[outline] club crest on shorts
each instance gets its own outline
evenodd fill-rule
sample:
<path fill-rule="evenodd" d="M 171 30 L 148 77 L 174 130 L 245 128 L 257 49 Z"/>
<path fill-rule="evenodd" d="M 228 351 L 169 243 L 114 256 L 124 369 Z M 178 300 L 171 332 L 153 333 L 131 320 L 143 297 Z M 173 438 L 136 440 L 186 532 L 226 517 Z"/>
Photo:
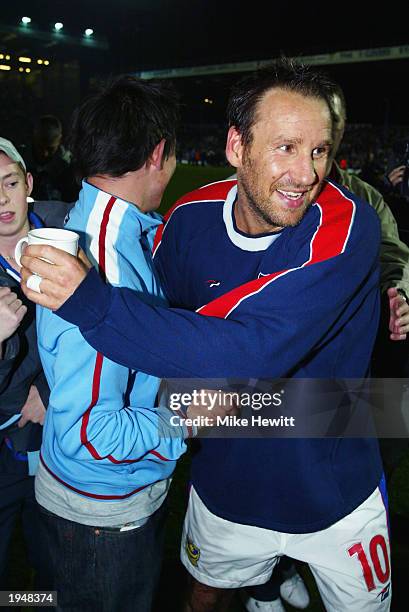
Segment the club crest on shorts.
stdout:
<path fill-rule="evenodd" d="M 198 563 L 200 556 L 200 550 L 187 536 L 185 547 L 188 558 L 191 564 L 196 567 Z"/>

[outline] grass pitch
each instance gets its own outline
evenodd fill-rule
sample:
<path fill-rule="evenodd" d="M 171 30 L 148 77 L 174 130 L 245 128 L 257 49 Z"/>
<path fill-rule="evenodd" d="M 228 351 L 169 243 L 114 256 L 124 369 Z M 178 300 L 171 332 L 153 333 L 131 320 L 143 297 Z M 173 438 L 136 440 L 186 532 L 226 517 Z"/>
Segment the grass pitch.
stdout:
<path fill-rule="evenodd" d="M 232 175 L 236 170 L 230 166 L 220 167 L 190 165 L 184 164 L 178 164 L 175 172 L 164 194 L 159 212 L 164 215 L 168 209 L 183 195 L 197 188 L 210 183 L 225 179 Z"/>

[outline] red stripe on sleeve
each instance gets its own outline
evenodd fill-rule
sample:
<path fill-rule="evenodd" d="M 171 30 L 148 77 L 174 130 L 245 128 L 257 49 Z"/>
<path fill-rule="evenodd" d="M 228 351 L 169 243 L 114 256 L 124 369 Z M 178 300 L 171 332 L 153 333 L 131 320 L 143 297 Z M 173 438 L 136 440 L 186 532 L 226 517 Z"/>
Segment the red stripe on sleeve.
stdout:
<path fill-rule="evenodd" d="M 89 421 L 91 411 L 98 401 L 99 395 L 101 375 L 103 361 L 104 357 L 101 353 L 97 353 L 92 384 L 92 393 L 91 402 L 82 418 L 80 435 L 81 437 L 81 442 L 87 449 L 93 457 L 95 459 L 102 459 L 102 458 L 88 439 L 87 436 L 87 428 Z"/>
<path fill-rule="evenodd" d="M 99 239 L 99 247 L 98 258 L 99 271 L 101 276 L 104 281 L 106 281 L 106 270 L 105 247 L 107 227 L 109 221 L 109 217 L 113 207 L 116 201 L 116 199 L 113 195 L 109 200 L 105 209 L 104 212 L 101 224 Z"/>
<path fill-rule="evenodd" d="M 91 412 L 97 403 L 99 398 L 102 368 L 104 356 L 100 353 L 97 353 L 94 369 L 92 388 L 91 402 L 82 418 L 80 434 L 81 442 L 87 449 L 95 460 L 99 460 L 104 459 L 89 440 L 87 436 L 87 429 L 89 422 Z M 104 281 L 106 281 L 106 237 L 110 214 L 117 199 L 112 196 L 109 200 L 104 211 L 99 234 L 98 254 L 99 260 L 98 262 L 100 274 Z M 117 460 L 111 454 L 106 457 L 109 461 L 115 464 L 131 464 L 140 461 L 146 454 L 136 459 Z M 157 456 L 167 462 L 168 460 L 157 453 Z"/>

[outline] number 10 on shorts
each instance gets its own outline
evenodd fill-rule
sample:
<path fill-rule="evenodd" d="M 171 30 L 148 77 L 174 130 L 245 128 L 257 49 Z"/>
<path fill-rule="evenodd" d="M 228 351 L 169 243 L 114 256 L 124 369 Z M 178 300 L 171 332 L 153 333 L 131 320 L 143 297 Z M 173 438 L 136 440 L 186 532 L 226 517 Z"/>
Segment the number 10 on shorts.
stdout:
<path fill-rule="evenodd" d="M 364 577 L 368 591 L 372 591 L 375 587 L 374 572 L 381 584 L 387 583 L 390 577 L 390 565 L 387 546 L 384 536 L 378 534 L 371 539 L 369 546 L 369 558 L 361 543 L 355 544 L 347 550 L 351 557 L 356 556 L 361 565 Z M 382 565 L 379 555 L 379 548 L 383 558 L 383 563 Z"/>

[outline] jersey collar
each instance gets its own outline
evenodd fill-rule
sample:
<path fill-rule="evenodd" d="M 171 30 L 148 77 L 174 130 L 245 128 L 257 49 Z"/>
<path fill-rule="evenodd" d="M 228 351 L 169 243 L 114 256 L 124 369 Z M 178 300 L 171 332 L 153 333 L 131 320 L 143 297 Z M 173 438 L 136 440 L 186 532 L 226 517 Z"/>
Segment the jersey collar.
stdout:
<path fill-rule="evenodd" d="M 254 252 L 267 250 L 276 239 L 280 236 L 281 232 L 277 232 L 255 236 L 246 235 L 238 230 L 235 223 L 234 214 L 234 207 L 237 196 L 237 187 L 235 184 L 229 192 L 225 201 L 223 211 L 223 218 L 227 233 L 229 238 L 234 245 L 245 251 L 250 251 Z"/>

